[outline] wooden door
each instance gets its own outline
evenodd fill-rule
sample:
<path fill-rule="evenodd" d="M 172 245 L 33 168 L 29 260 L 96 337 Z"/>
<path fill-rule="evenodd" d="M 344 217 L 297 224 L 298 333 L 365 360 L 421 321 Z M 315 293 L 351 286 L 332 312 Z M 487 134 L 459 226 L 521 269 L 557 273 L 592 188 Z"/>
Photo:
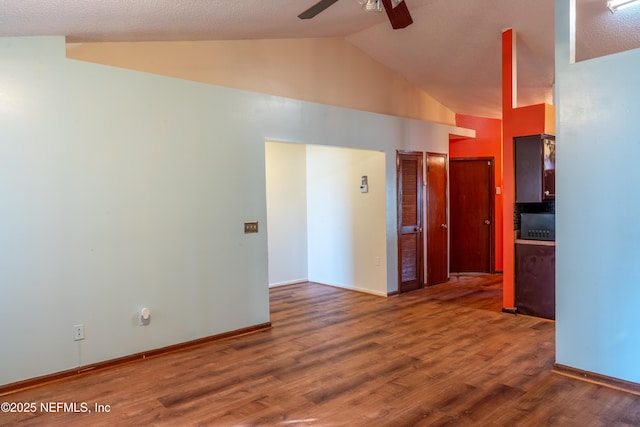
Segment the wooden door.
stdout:
<path fill-rule="evenodd" d="M 398 233 L 398 260 L 399 282 L 398 291 L 402 293 L 423 287 L 423 259 L 422 206 L 423 200 L 422 191 L 423 157 L 422 153 L 399 153 L 397 157 Z"/>
<path fill-rule="evenodd" d="M 433 285 L 447 281 L 449 277 L 448 268 L 448 232 L 447 209 L 447 170 L 446 166 L 447 158 L 446 154 L 439 154 L 427 153 L 427 228 L 426 232 L 427 246 L 427 281 L 427 285 Z"/>
<path fill-rule="evenodd" d="M 494 178 L 493 158 L 478 158 L 476 159 L 451 159 L 449 171 L 450 183 L 450 231 L 451 251 L 450 270 L 457 273 L 468 272 L 491 273 L 493 269 L 493 219 L 494 201 L 493 196 Z"/>

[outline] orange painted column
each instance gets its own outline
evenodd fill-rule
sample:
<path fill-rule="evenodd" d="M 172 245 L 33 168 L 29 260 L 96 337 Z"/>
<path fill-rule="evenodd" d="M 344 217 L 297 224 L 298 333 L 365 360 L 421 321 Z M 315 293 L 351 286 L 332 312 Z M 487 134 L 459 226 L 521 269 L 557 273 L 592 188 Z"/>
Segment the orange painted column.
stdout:
<path fill-rule="evenodd" d="M 502 38 L 502 89 L 503 131 L 503 237 L 503 308 L 510 309 L 515 308 L 515 289 L 514 285 L 515 267 L 515 236 L 513 216 L 515 199 L 515 182 L 513 141 L 514 137 L 541 134 L 555 134 L 555 110 L 552 105 L 540 104 L 522 107 L 517 107 L 516 33 L 511 29 L 503 31 Z"/>
<path fill-rule="evenodd" d="M 516 96 L 514 80 L 517 71 L 516 67 L 515 36 L 513 29 L 503 31 L 502 38 L 502 98 L 503 120 L 503 142 L 502 146 L 503 154 L 503 286 L 503 308 L 511 308 L 515 307 L 514 286 L 514 269 L 515 265 L 514 250 L 513 212 L 515 190 L 514 181 L 513 141 L 514 133 L 513 129 L 515 100 Z"/>

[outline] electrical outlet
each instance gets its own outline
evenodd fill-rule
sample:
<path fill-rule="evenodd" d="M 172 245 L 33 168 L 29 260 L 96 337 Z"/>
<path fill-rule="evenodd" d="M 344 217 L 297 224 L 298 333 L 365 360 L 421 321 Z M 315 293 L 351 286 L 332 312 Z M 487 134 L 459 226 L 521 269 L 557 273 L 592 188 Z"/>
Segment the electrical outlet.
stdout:
<path fill-rule="evenodd" d="M 81 325 L 75 325 L 73 328 L 73 337 L 74 341 L 84 340 L 85 336 L 84 325 L 80 324 Z"/>

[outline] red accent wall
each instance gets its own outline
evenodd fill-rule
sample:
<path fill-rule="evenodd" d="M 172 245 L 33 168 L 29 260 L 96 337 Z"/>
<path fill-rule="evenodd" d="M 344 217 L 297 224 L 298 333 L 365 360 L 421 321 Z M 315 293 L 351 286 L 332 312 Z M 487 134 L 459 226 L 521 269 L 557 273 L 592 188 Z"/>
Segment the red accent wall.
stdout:
<path fill-rule="evenodd" d="M 476 130 L 476 138 L 450 138 L 449 153 L 451 159 L 457 158 L 494 157 L 494 184 L 501 189 L 503 185 L 502 164 L 502 120 L 494 119 L 456 114 L 456 126 Z M 497 195 L 494 190 L 495 204 L 494 243 L 495 263 L 495 268 L 498 272 L 503 270 L 503 202 L 502 195 Z"/>

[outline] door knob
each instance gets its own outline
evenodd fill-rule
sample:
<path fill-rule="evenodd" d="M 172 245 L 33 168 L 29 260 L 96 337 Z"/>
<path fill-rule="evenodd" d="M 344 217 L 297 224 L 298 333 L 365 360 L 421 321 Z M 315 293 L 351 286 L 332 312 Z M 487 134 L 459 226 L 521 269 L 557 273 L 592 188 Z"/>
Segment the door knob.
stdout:
<path fill-rule="evenodd" d="M 484 224 L 489 225 L 491 224 L 490 219 L 489 221 L 488 219 L 484 221 Z"/>
<path fill-rule="evenodd" d="M 441 228 L 446 229 L 448 228 L 447 224 L 441 224 Z"/>

